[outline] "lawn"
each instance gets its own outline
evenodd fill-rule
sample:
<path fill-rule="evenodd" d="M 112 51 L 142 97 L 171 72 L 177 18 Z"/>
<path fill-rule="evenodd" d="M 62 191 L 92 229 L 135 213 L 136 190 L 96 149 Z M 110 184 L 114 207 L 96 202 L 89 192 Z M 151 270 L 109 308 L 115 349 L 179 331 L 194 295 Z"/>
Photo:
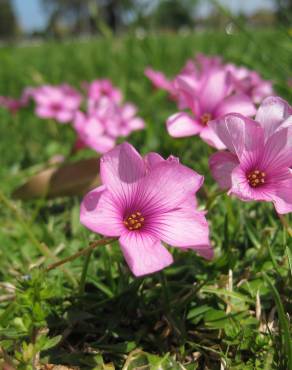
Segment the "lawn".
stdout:
<path fill-rule="evenodd" d="M 292 104 L 292 91 L 287 82 L 292 70 L 292 38 L 283 31 L 237 30 L 233 35 L 217 32 L 202 32 L 194 34 L 166 34 L 60 42 L 46 42 L 39 45 L 8 46 L 0 48 L 0 95 L 19 96 L 23 88 L 45 83 L 56 84 L 67 82 L 79 89 L 82 82 L 100 78 L 109 78 L 122 90 L 126 100 L 134 102 L 146 123 L 146 129 L 132 134 L 128 139 L 142 154 L 155 150 L 165 157 L 172 154 L 205 177 L 204 184 L 198 195 L 199 205 L 206 208 L 216 258 L 207 262 L 194 253 L 171 249 L 176 263 L 161 272 L 138 279 L 129 272 L 117 243 L 97 248 L 91 253 L 46 273 L 45 268 L 57 258 L 66 258 L 98 238 L 79 223 L 80 196 L 20 201 L 12 198 L 12 191 L 41 169 L 46 168 L 52 157 L 60 154 L 70 161 L 97 155 L 92 151 L 86 150 L 74 155 L 70 154 L 75 138 L 71 127 L 51 121 L 41 120 L 34 115 L 32 107 L 12 115 L 0 108 L 0 189 L 0 360 L 4 369 L 13 369 L 12 360 L 16 369 L 33 369 L 36 363 L 62 364 L 79 369 L 228 369 L 236 370 L 269 369 L 292 370 L 291 327 L 288 316 L 292 314 L 292 242 L 271 203 L 242 202 L 225 194 L 218 195 L 218 188 L 208 169 L 208 157 L 214 151 L 198 138 L 172 139 L 165 129 L 165 120 L 178 109 L 163 91 L 154 91 L 144 74 L 145 66 L 151 66 L 173 77 L 179 71 L 187 59 L 199 52 L 222 55 L 224 60 L 256 70 L 266 79 L 272 80 L 277 94 Z M 287 223 L 291 222 L 291 215 L 284 217 Z"/>

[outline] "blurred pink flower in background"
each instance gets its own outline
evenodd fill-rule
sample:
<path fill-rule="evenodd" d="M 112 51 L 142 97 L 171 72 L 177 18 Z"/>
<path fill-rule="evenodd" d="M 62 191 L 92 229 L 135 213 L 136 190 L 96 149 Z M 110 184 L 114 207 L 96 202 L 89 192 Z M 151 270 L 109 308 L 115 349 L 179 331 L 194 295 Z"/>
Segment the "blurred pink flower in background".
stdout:
<path fill-rule="evenodd" d="M 145 69 L 145 75 L 151 80 L 155 87 L 160 88 L 167 91 L 172 99 L 176 101 L 179 110 L 187 109 L 191 111 L 191 115 L 186 112 L 180 112 L 173 115 L 167 120 L 167 128 L 170 135 L 174 137 L 181 137 L 199 135 L 206 143 L 219 149 L 225 148 L 223 144 L 212 130 L 207 126 L 208 122 L 221 116 L 228 113 L 240 113 L 247 116 L 252 116 L 256 113 L 254 104 L 260 103 L 264 98 L 273 94 L 272 82 L 263 80 L 258 73 L 241 66 L 237 66 L 233 64 L 224 64 L 222 60 L 219 56 L 207 56 L 203 54 L 197 54 L 196 58 L 188 60 L 182 70 L 174 79 L 168 79 L 161 71 L 155 71 L 150 68 Z"/>
<path fill-rule="evenodd" d="M 175 95 L 175 89 L 173 85 L 173 81 L 169 80 L 162 72 L 158 71 L 155 70 L 149 67 L 147 67 L 144 72 L 145 76 L 149 78 L 155 88 L 160 89 L 167 91 L 170 95 L 172 97 L 176 96 Z"/>
<path fill-rule="evenodd" d="M 113 86 L 112 82 L 110 80 L 106 79 L 102 79 L 100 80 L 95 80 L 89 83 L 87 83 L 83 84 L 87 93 L 88 98 L 88 107 L 89 111 L 94 110 L 96 104 L 99 104 L 100 99 L 103 97 L 107 97 L 112 101 L 118 104 L 121 103 L 123 98 L 122 93 L 117 87 Z"/>
<path fill-rule="evenodd" d="M 203 212 L 196 210 L 195 194 L 203 183 L 203 177 L 192 170 L 180 164 L 177 158 L 171 157 L 166 160 L 156 153 L 150 153 L 143 159 L 132 145 L 125 143 L 118 146 L 103 156 L 100 162 L 100 174 L 103 185 L 93 190 L 86 195 L 82 203 L 80 217 L 81 223 L 94 232 L 111 237 L 118 237 L 123 254 L 133 274 L 139 276 L 156 272 L 173 263 L 173 258 L 160 241 L 181 248 L 189 248 L 196 251 L 204 257 L 210 260 L 213 256 L 213 251 L 209 239 L 209 232 L 208 225 Z"/>
<path fill-rule="evenodd" d="M 263 101 L 263 99 L 274 94 L 271 81 L 267 81 L 262 79 L 258 72 L 250 70 L 245 67 L 241 66 L 237 66 L 231 63 L 226 65 L 226 69 L 231 73 L 233 79 L 234 87 L 234 91 L 241 92 L 247 95 L 252 99 L 254 103 L 259 104 Z"/>
<path fill-rule="evenodd" d="M 20 98 L 19 99 L 13 98 L 12 97 L 0 96 L 0 106 L 1 106 L 10 111 L 10 113 L 14 114 L 20 109 L 28 105 L 29 101 L 33 94 L 34 90 L 34 88 L 30 87 L 28 87 L 24 89 L 22 94 Z"/>
<path fill-rule="evenodd" d="M 147 67 L 144 72 L 145 74 L 156 88 L 164 90 L 169 93 L 171 98 L 177 101 L 179 109 L 185 109 L 184 104 L 181 104 L 181 96 L 179 91 L 177 90 L 175 82 L 176 78 L 182 74 L 187 75 L 192 82 L 193 86 L 199 83 L 205 74 L 211 69 L 220 68 L 230 72 L 232 78 L 234 92 L 243 93 L 251 98 L 255 104 L 259 104 L 264 98 L 273 94 L 272 81 L 263 80 L 258 72 L 249 69 L 243 66 L 237 66 L 231 63 L 224 64 L 220 56 L 210 56 L 198 53 L 195 58 L 188 60 L 180 72 L 176 76 L 169 80 L 161 71 L 152 70 L 154 69 Z"/>
<path fill-rule="evenodd" d="M 132 131 L 143 129 L 145 125 L 143 120 L 136 116 L 137 110 L 135 106 L 131 103 L 119 104 L 110 98 L 102 95 L 99 100 L 95 102 L 95 108 L 91 107 L 87 113 L 77 112 L 73 125 L 78 135 L 77 145 L 76 150 L 86 146 L 100 153 L 104 153 L 113 148 L 118 137 L 125 137 L 131 134 Z"/>
<path fill-rule="evenodd" d="M 244 201 L 272 201 L 278 213 L 283 214 L 292 212 L 292 172 L 290 168 L 292 164 L 292 108 L 283 99 L 276 97 L 270 97 L 265 99 L 259 108 L 254 121 L 239 114 L 229 114 L 217 120 L 210 122 L 210 126 L 226 146 L 228 151 L 218 152 L 211 156 L 209 163 L 212 174 L 222 189 L 229 189 L 229 194 L 233 194 Z"/>
<path fill-rule="evenodd" d="M 247 95 L 233 91 L 232 79 L 230 73 L 224 69 L 216 66 L 214 67 L 205 66 L 205 72 L 198 77 L 188 73 L 179 75 L 175 81 L 175 85 L 180 96 L 182 96 L 186 106 L 193 113 L 179 112 L 169 117 L 167 121 L 167 129 L 170 135 L 174 137 L 184 137 L 198 135 L 208 144 L 219 149 L 225 148 L 225 146 L 212 129 L 208 126 L 208 122 L 218 118 L 221 116 L 231 112 L 237 112 L 249 116 L 253 116 L 256 112 L 255 107 L 251 100 Z"/>
<path fill-rule="evenodd" d="M 4 96 L 0 96 L 0 106 L 8 110 L 10 113 L 15 114 L 19 109 L 23 107 L 19 99 L 17 99 L 9 97 Z"/>
<path fill-rule="evenodd" d="M 73 88 L 67 84 L 63 84 L 58 86 L 48 85 L 44 85 L 34 89 L 32 93 L 32 99 L 36 102 L 36 107 L 35 111 L 37 116 L 41 118 L 48 119 L 54 119 L 60 123 L 68 123 L 72 121 L 81 103 L 82 98 L 78 91 Z"/>

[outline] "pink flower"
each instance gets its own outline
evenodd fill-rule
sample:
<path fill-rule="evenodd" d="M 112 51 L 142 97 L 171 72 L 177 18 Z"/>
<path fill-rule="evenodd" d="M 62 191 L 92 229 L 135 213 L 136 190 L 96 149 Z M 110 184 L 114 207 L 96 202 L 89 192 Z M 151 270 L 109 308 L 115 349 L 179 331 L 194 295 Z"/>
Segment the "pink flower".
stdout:
<path fill-rule="evenodd" d="M 10 111 L 10 113 L 14 114 L 20 109 L 28 105 L 29 101 L 32 96 L 34 90 L 32 87 L 28 87 L 24 89 L 22 94 L 20 98 L 18 99 L 12 98 L 10 97 L 0 96 L 0 105 Z"/>
<path fill-rule="evenodd" d="M 10 113 L 15 114 L 23 106 L 20 101 L 19 99 L 15 99 L 10 97 L 0 96 L 0 106 L 1 106 L 8 110 Z"/>
<path fill-rule="evenodd" d="M 173 85 L 173 82 L 167 79 L 167 78 L 162 72 L 158 71 L 155 70 L 149 67 L 147 67 L 144 72 L 145 76 L 149 78 L 155 88 L 164 90 L 167 91 L 173 98 L 175 95 L 175 89 Z"/>
<path fill-rule="evenodd" d="M 123 98 L 122 93 L 118 88 L 114 87 L 111 81 L 106 79 L 102 79 L 100 80 L 95 80 L 85 86 L 86 89 L 88 94 L 88 107 L 89 111 L 94 110 L 96 106 L 99 102 L 101 98 L 106 97 L 118 104 L 120 104 L 121 103 Z"/>
<path fill-rule="evenodd" d="M 271 97 L 264 100 L 258 110 L 254 121 L 239 114 L 229 114 L 215 121 L 210 122 L 210 126 L 226 146 L 228 151 L 218 152 L 211 156 L 209 163 L 212 174 L 221 188 L 229 189 L 229 194 L 233 194 L 243 201 L 272 201 L 278 213 L 282 214 L 292 212 L 292 172 L 290 168 L 292 164 L 292 108 L 282 99 L 275 97 Z"/>
<path fill-rule="evenodd" d="M 143 159 L 137 151 L 128 142 L 118 146 L 103 156 L 100 163 L 100 174 L 103 185 L 88 193 L 82 202 L 80 217 L 81 223 L 94 232 L 111 237 L 118 237 L 123 254 L 133 274 L 139 276 L 152 273 L 161 270 L 173 262 L 172 256 L 163 245 L 161 241 L 180 248 L 189 248 L 195 250 L 207 259 L 211 259 L 213 254 L 208 235 L 208 225 L 203 212 L 197 211 L 195 207 L 195 194 L 203 183 L 203 178 L 194 171 L 180 164 L 177 158 L 171 157 L 165 160 L 156 153 L 150 153 Z"/>
<path fill-rule="evenodd" d="M 50 119 L 54 119 L 61 123 L 67 123 L 73 120 L 75 114 L 79 107 L 81 103 L 81 95 L 77 91 L 67 84 L 64 84 L 59 86 L 45 85 L 35 89 L 32 95 L 35 102 L 37 104 L 36 109 L 36 114 L 41 118 Z"/>
<path fill-rule="evenodd" d="M 226 64 L 226 70 L 231 72 L 233 80 L 235 90 L 239 92 L 248 95 L 252 99 L 254 103 L 258 104 L 262 102 L 264 98 L 265 98 L 273 94 L 272 82 L 270 81 L 263 80 L 260 75 L 256 71 L 252 71 L 245 67 L 241 66 L 237 66 L 233 64 Z"/>
<path fill-rule="evenodd" d="M 129 136 L 132 131 L 139 130 L 144 128 L 144 121 L 140 118 L 136 116 L 137 110 L 135 106 L 130 103 L 126 103 L 123 105 L 119 105 L 108 97 L 103 96 L 98 103 L 96 102 L 94 111 L 92 108 L 87 114 L 79 111 L 76 115 L 73 126 L 78 134 L 79 139 L 77 143 L 79 149 L 86 146 L 100 153 L 104 153 L 113 148 L 115 145 L 116 138 Z"/>
<path fill-rule="evenodd" d="M 183 97 L 187 107 L 192 111 L 191 115 L 185 112 L 178 112 L 167 119 L 167 129 L 170 135 L 174 137 L 184 137 L 188 136 L 199 135 L 206 143 L 219 149 L 225 148 L 223 143 L 207 124 L 208 122 L 216 119 L 228 113 L 235 112 L 250 116 L 255 115 L 255 108 L 250 98 L 246 95 L 232 93 L 232 82 L 230 73 L 220 67 L 206 67 L 205 72 L 198 77 L 191 74 L 182 74 L 177 77 L 175 83 L 176 88 Z"/>
<path fill-rule="evenodd" d="M 76 114 L 73 126 L 76 131 L 78 135 L 77 143 L 76 141 L 75 145 L 75 149 L 79 150 L 85 148 L 83 147 L 88 147 L 100 153 L 104 153 L 110 150 L 115 146 L 115 138 L 108 135 L 102 122 L 98 116 L 90 115 L 89 116 L 79 110 Z"/>

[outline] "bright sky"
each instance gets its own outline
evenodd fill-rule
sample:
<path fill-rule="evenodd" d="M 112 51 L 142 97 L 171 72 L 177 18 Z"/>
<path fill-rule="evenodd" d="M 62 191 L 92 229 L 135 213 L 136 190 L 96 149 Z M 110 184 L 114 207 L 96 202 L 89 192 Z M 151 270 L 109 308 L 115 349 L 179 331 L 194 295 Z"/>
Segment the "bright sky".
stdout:
<path fill-rule="evenodd" d="M 29 31 L 41 29 L 45 25 L 47 18 L 43 8 L 42 7 L 41 0 L 11 0 L 15 6 L 16 12 L 19 18 L 20 23 L 22 27 L 25 31 Z M 253 12 L 259 9 L 273 9 L 275 1 L 273 0 L 218 0 L 221 4 L 227 7 L 235 13 L 244 12 L 248 14 Z M 209 12 L 210 6 L 210 2 L 207 0 L 202 0 L 199 11 L 200 14 L 204 15 Z"/>

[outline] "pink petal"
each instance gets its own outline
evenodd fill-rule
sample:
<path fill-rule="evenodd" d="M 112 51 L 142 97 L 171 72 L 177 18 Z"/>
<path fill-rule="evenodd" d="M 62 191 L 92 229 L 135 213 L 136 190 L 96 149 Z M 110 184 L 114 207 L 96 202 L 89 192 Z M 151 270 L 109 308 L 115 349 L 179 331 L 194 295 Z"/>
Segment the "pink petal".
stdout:
<path fill-rule="evenodd" d="M 200 92 L 200 101 L 203 112 L 208 113 L 212 113 L 217 106 L 224 98 L 229 88 L 229 77 L 228 79 L 229 74 L 224 69 L 218 68 L 213 68 L 209 70 L 207 78 L 203 84 L 202 89 Z"/>
<path fill-rule="evenodd" d="M 156 165 L 142 181 L 139 187 L 139 191 L 136 196 L 139 200 L 139 204 L 143 205 L 144 212 L 151 215 L 156 214 L 160 214 L 167 211 L 172 210 L 180 206 L 190 194 L 194 195 L 202 185 L 204 178 L 200 175 L 187 167 L 180 164 L 175 161 L 167 160 Z"/>
<path fill-rule="evenodd" d="M 119 239 L 122 251 L 129 267 L 135 276 L 140 276 L 152 273 L 161 270 L 166 267 L 173 263 L 173 257 L 161 243 L 156 239 L 147 233 L 143 232 L 124 232 L 120 239 Z"/>
<path fill-rule="evenodd" d="M 201 139 L 207 143 L 207 144 L 220 150 L 226 149 L 226 147 L 216 134 L 209 126 L 205 126 L 202 130 L 200 134 Z"/>
<path fill-rule="evenodd" d="M 99 233 L 106 236 L 119 236 L 122 232 L 124 230 L 124 226 L 122 220 L 122 216 L 119 212 L 114 200 L 109 192 L 107 191 L 105 186 L 100 186 L 87 194 L 84 198 L 81 204 L 80 218 L 80 222 L 89 229 L 94 232 Z"/>
<path fill-rule="evenodd" d="M 209 230 L 207 222 L 203 212 L 196 211 L 193 205 L 185 207 L 182 204 L 182 207 L 172 210 L 168 212 L 159 214 L 153 217 L 151 221 L 153 232 L 157 238 L 173 246 L 180 247 L 189 248 L 202 251 L 211 249 L 209 238 Z M 190 197 L 189 202 L 193 204 L 193 197 Z"/>
<path fill-rule="evenodd" d="M 280 214 L 284 214 L 292 212 L 292 171 L 290 170 L 291 174 L 290 179 L 280 184 L 272 197 L 273 202 L 277 212 Z"/>
<path fill-rule="evenodd" d="M 229 113 L 239 113 L 246 116 L 253 116 L 256 114 L 256 110 L 254 105 L 251 100 L 247 95 L 241 94 L 236 94 L 238 95 L 233 95 L 226 98 L 217 106 L 215 114 L 218 117 L 225 115 Z"/>
<path fill-rule="evenodd" d="M 150 80 L 155 87 L 163 89 L 171 93 L 173 92 L 173 87 L 171 81 L 169 81 L 163 73 L 159 71 L 156 71 L 151 68 L 146 68 L 144 72 L 144 73 Z"/>
<path fill-rule="evenodd" d="M 262 81 L 253 89 L 252 93 L 252 97 L 255 103 L 257 104 L 261 103 L 264 98 L 270 96 L 274 94 L 272 83 L 269 81 Z"/>
<path fill-rule="evenodd" d="M 101 136 L 93 137 L 88 137 L 85 141 L 86 145 L 92 149 L 93 149 L 99 153 L 105 153 L 114 148 L 115 144 L 115 139 L 109 136 L 105 135 L 99 135 Z"/>
<path fill-rule="evenodd" d="M 135 118 L 134 118 L 128 121 L 128 125 L 131 133 L 132 130 L 139 130 L 144 128 L 145 127 L 145 123 L 144 122 L 141 118 L 137 117 Z"/>
<path fill-rule="evenodd" d="M 259 122 L 265 131 L 265 139 L 272 135 L 275 131 L 279 129 L 284 121 L 290 116 L 292 115 L 292 109 L 287 102 L 282 99 L 278 97 L 268 97 L 263 101 L 258 110 L 256 116 L 255 120 Z"/>
<path fill-rule="evenodd" d="M 270 171 L 273 169 L 278 169 L 286 167 L 290 167 L 292 164 L 292 126 L 287 128 L 281 129 L 270 136 L 267 141 L 263 153 L 263 157 L 261 163 L 262 167 L 268 171 Z"/>
<path fill-rule="evenodd" d="M 153 152 L 151 152 L 146 155 L 145 154 L 144 160 L 148 169 L 152 169 L 158 164 L 165 161 L 164 158 L 157 153 Z"/>
<path fill-rule="evenodd" d="M 183 113 L 177 113 L 169 117 L 167 121 L 167 129 L 169 134 L 174 137 L 184 137 L 196 135 L 202 130 L 202 126 L 195 121 L 191 116 L 186 113 L 182 112 Z"/>
<path fill-rule="evenodd" d="M 242 159 L 246 162 L 254 162 L 262 153 L 264 142 L 263 131 L 260 125 L 256 122 L 239 114 L 235 114 L 233 113 L 212 121 L 209 123 L 209 127 L 211 127 L 221 140 L 231 152 L 237 155 L 240 160 Z"/>
<path fill-rule="evenodd" d="M 47 119 L 55 117 L 54 116 L 54 111 L 48 106 L 37 106 L 35 110 L 36 115 L 41 118 Z"/>
<path fill-rule="evenodd" d="M 218 183 L 220 187 L 224 189 L 228 189 L 232 187 L 231 178 L 231 174 L 233 170 L 239 163 L 237 157 L 233 154 L 229 152 L 217 152 L 210 157 L 209 162 L 210 169 L 213 177 Z"/>
<path fill-rule="evenodd" d="M 56 114 L 56 120 L 61 123 L 66 123 L 70 122 L 73 118 L 74 117 L 74 113 L 72 111 L 62 110 Z"/>
<path fill-rule="evenodd" d="M 146 171 L 145 162 L 133 146 L 126 142 L 117 146 L 106 154 L 104 154 L 100 161 L 100 172 L 102 183 L 106 185 L 109 190 L 118 196 L 118 198 L 124 202 L 128 200 L 132 197 L 133 191 L 131 184 L 135 183 L 145 175 Z"/>

